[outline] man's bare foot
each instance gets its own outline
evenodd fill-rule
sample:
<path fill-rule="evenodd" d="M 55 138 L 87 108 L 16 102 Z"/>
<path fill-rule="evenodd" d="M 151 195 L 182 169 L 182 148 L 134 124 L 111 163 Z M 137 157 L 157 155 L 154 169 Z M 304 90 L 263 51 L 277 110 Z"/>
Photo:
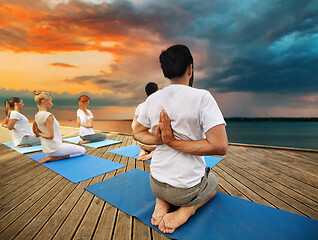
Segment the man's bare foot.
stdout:
<path fill-rule="evenodd" d="M 137 160 L 140 161 L 142 161 L 142 159 L 146 154 L 146 150 L 145 152 L 142 148 L 141 150 L 138 156 L 137 155 Z"/>
<path fill-rule="evenodd" d="M 157 226 L 158 226 L 164 216 L 165 215 L 167 214 L 170 208 L 170 204 L 167 202 L 158 198 L 156 198 L 156 203 L 154 211 L 152 215 L 152 217 L 151 221 L 152 225 Z"/>
<path fill-rule="evenodd" d="M 23 144 L 21 145 L 16 146 L 13 148 L 16 148 L 29 147 L 33 145 L 29 144 Z"/>
<path fill-rule="evenodd" d="M 196 210 L 204 205 L 208 202 L 216 195 L 217 191 L 216 190 L 208 196 L 205 200 L 198 204 L 194 206 L 188 207 L 180 207 L 177 211 L 170 213 L 166 214 L 162 219 L 162 220 L 159 225 L 159 230 L 160 230 L 164 233 L 172 233 L 176 230 L 175 229 L 186 223 L 189 218 L 194 214 Z"/>
<path fill-rule="evenodd" d="M 87 140 L 82 140 L 78 142 L 77 145 L 80 145 L 85 143 L 89 143 L 91 141 Z"/>
<path fill-rule="evenodd" d="M 166 214 L 162 219 L 162 220 L 159 225 L 159 229 L 164 233 L 173 233 L 175 230 L 177 228 L 187 222 L 187 221 L 195 212 L 195 207 L 193 206 L 189 207 L 180 207 L 177 211 L 170 213 Z"/>
<path fill-rule="evenodd" d="M 143 161 L 144 161 L 148 160 L 152 158 L 152 154 L 148 154 L 144 156 L 143 156 L 138 160 Z"/>

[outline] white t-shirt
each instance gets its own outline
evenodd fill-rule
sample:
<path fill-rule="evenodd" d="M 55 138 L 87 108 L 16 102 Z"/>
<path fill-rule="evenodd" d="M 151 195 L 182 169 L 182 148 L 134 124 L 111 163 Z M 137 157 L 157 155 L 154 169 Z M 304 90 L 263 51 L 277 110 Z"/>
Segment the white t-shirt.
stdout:
<path fill-rule="evenodd" d="M 141 124 L 148 128 L 152 128 L 154 133 L 158 125 L 160 112 L 164 109 L 170 118 L 174 136 L 177 140 L 200 140 L 206 138 L 205 133 L 213 127 L 225 123 L 223 116 L 216 102 L 212 96 L 208 91 L 194 88 L 188 86 L 177 84 L 172 84 L 157 92 L 148 97 L 142 111 L 137 120 Z M 185 188 L 189 188 L 199 183 L 205 172 L 205 164 L 204 157 L 187 154 L 173 149 L 164 144 L 158 145 L 153 155 L 150 168 L 152 176 L 156 179 L 161 182 L 167 183 L 175 187 Z"/>
<path fill-rule="evenodd" d="M 35 116 L 35 120 L 37 124 L 40 131 L 44 133 L 48 133 L 48 131 L 46 125 L 46 119 L 51 115 L 53 116 L 54 122 L 53 120 L 54 137 L 52 140 L 41 137 L 41 143 L 43 152 L 47 154 L 50 153 L 55 152 L 59 148 L 62 143 L 62 139 L 60 131 L 60 126 L 58 122 L 51 112 L 43 111 L 39 111 Z"/>
<path fill-rule="evenodd" d="M 12 140 L 14 144 L 14 146 L 18 146 L 21 142 L 22 138 L 27 135 L 34 135 L 29 122 L 27 118 L 22 114 L 14 110 L 10 112 L 10 119 L 15 119 L 17 120 L 12 131 Z"/>
<path fill-rule="evenodd" d="M 143 108 L 145 104 L 145 102 L 144 102 L 140 104 L 139 104 L 136 109 L 135 112 L 135 116 L 139 116 L 143 110 Z M 145 146 L 152 147 L 156 147 L 156 145 L 147 145 L 140 142 L 138 140 L 137 143 Z"/>
<path fill-rule="evenodd" d="M 135 115 L 138 116 L 139 116 L 143 109 L 143 107 L 145 104 L 145 102 L 141 103 L 137 106 L 137 107 L 135 111 Z"/>
<path fill-rule="evenodd" d="M 87 109 L 88 115 L 83 111 L 84 110 L 79 109 L 77 111 L 77 117 L 80 117 L 81 121 L 81 123 L 85 124 L 89 124 L 89 119 L 93 118 L 93 115 L 91 111 Z M 91 135 L 95 133 L 93 129 L 94 128 L 85 128 L 87 127 L 80 126 L 79 136 Z"/>

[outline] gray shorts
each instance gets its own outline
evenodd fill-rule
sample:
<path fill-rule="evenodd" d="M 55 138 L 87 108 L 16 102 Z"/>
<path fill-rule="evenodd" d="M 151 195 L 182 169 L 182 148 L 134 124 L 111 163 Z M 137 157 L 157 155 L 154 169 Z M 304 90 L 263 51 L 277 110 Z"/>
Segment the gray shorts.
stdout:
<path fill-rule="evenodd" d="M 106 139 L 106 134 L 102 133 L 94 133 L 94 134 L 82 136 L 80 136 L 81 138 L 82 139 L 86 141 L 89 140 L 87 141 L 93 142 L 102 141 Z"/>
<path fill-rule="evenodd" d="M 150 183 L 153 194 L 158 198 L 166 201 L 173 205 L 178 206 L 193 206 L 198 204 L 203 201 L 217 189 L 218 185 L 218 180 L 216 176 L 211 172 L 209 166 L 205 170 L 205 174 L 202 178 L 200 183 L 190 188 L 180 188 L 174 187 L 168 184 L 160 182 L 152 177 L 150 173 Z"/>
<path fill-rule="evenodd" d="M 40 137 L 37 137 L 33 135 L 25 135 L 22 139 L 19 145 L 23 145 L 25 144 L 35 146 L 35 145 L 39 145 L 41 144 L 41 140 Z"/>

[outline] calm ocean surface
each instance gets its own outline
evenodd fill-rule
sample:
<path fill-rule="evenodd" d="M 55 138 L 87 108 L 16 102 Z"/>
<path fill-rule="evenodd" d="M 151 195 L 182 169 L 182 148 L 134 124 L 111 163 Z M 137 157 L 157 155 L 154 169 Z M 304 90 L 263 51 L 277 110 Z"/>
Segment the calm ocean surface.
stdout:
<path fill-rule="evenodd" d="M 318 149 L 318 122 L 269 122 L 267 121 L 261 122 L 243 121 L 245 122 L 228 121 L 226 126 L 229 142 L 274 146 L 291 147 L 299 148 Z M 118 132 L 131 134 L 131 121 L 127 120 L 128 121 L 94 121 L 94 128 L 100 130 Z M 77 127 L 76 122 L 74 121 L 59 121 L 61 125 Z"/>

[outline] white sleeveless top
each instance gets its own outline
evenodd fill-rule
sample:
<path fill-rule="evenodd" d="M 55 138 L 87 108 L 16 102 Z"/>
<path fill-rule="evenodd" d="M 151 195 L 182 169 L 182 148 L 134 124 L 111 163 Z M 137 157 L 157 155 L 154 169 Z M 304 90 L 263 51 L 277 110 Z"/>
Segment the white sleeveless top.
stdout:
<path fill-rule="evenodd" d="M 62 143 L 62 139 L 60 131 L 60 126 L 58 122 L 52 113 L 45 111 L 39 111 L 35 116 L 35 120 L 37 124 L 40 131 L 44 133 L 48 133 L 48 131 L 46 125 L 46 119 L 51 115 L 53 116 L 54 122 L 53 120 L 54 137 L 52 140 L 41 137 L 41 143 L 43 152 L 47 154 L 50 153 L 54 152 L 59 148 Z"/>

